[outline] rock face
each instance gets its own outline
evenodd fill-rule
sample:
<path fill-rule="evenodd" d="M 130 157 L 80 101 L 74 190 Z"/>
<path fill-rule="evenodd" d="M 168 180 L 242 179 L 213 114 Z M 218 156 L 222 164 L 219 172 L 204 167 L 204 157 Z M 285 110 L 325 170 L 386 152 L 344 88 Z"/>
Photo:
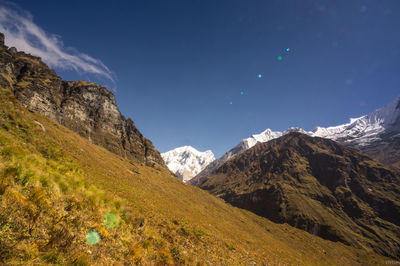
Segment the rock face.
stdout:
<path fill-rule="evenodd" d="M 297 133 L 290 133 L 279 138 L 255 146 L 221 165 L 200 187 L 223 199 L 235 206 L 246 209 L 279 223 L 286 223 L 332 241 L 338 241 L 357 247 L 370 247 L 378 253 L 400 259 L 400 174 L 389 169 L 378 162 L 352 148 L 348 148 L 330 140 Z"/>
<path fill-rule="evenodd" d="M 201 152 L 190 146 L 183 146 L 167 152 L 161 154 L 166 164 L 171 171 L 175 173 L 178 177 L 185 182 L 189 180 L 196 175 L 201 171 L 211 162 L 215 160 L 214 155 L 210 149 L 204 152 Z"/>
<path fill-rule="evenodd" d="M 4 46 L 4 35 L 0 33 L 0 87 L 11 89 L 16 97 L 25 107 L 48 117 L 71 129 L 92 142 L 105 148 L 125 158 L 134 158 L 146 163 L 164 165 L 160 153 L 153 147 L 152 143 L 141 134 L 132 120 L 123 116 L 117 107 L 114 95 L 108 89 L 96 84 L 83 81 L 65 81 L 58 77 L 54 71 L 41 61 L 39 57 L 32 56 Z"/>

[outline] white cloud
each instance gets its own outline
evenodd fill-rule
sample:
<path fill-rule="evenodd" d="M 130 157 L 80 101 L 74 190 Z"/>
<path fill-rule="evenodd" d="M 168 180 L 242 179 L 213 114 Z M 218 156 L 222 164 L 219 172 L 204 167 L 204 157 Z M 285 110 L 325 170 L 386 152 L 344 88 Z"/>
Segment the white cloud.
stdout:
<path fill-rule="evenodd" d="M 4 33 L 5 37 L 5 44 L 10 47 L 15 47 L 19 50 L 41 57 L 43 61 L 51 67 L 67 70 L 73 70 L 79 73 L 85 73 L 98 75 L 107 78 L 115 84 L 113 74 L 108 67 L 104 65 L 101 61 L 83 53 L 81 53 L 72 48 L 65 48 L 59 36 L 52 34 L 46 32 L 33 22 L 33 17 L 29 12 L 19 9 L 16 5 L 4 2 L 0 4 L 0 32 Z"/>

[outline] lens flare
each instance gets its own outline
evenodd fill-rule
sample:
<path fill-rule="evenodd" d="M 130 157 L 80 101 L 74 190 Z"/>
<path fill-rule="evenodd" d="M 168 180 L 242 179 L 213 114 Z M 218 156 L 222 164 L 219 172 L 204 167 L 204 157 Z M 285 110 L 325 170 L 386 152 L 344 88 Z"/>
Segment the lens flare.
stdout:
<path fill-rule="evenodd" d="M 117 226 L 118 224 L 118 218 L 114 213 L 110 212 L 104 216 L 103 221 L 104 225 L 108 228 L 113 228 Z"/>
<path fill-rule="evenodd" d="M 100 235 L 98 233 L 94 231 L 90 231 L 86 236 L 86 239 L 89 244 L 93 245 L 99 242 L 100 240 Z"/>

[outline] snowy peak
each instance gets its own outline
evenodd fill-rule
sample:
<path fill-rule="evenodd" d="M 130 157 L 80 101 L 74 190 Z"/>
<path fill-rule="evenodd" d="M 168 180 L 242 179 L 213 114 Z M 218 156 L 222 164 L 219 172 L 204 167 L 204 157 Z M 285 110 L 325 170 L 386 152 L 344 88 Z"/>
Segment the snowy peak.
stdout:
<path fill-rule="evenodd" d="M 283 132 L 275 131 L 273 131 L 269 128 L 259 134 L 255 134 L 248 138 L 242 140 L 242 143 L 237 146 L 241 145 L 247 149 L 248 149 L 256 145 L 256 144 L 266 142 L 271 140 L 282 136 L 291 132 L 294 132 L 307 133 L 307 132 L 300 128 L 296 127 L 292 127 L 287 130 Z"/>
<path fill-rule="evenodd" d="M 201 152 L 190 146 L 183 146 L 167 152 L 161 154 L 162 157 L 169 169 L 177 175 L 181 179 L 186 182 L 199 173 L 210 163 L 215 160 L 214 153 L 210 150 L 203 152 Z"/>
<path fill-rule="evenodd" d="M 248 149 L 256 145 L 256 144 L 266 142 L 272 139 L 278 138 L 278 137 L 282 136 L 282 132 L 275 132 L 268 128 L 269 129 L 267 129 L 259 134 L 255 134 L 248 138 L 242 140 L 243 146 L 247 148 L 245 149 Z"/>
<path fill-rule="evenodd" d="M 309 135 L 314 136 L 332 139 L 340 142 L 363 146 L 367 143 L 379 138 L 379 134 L 385 131 L 397 130 L 400 129 L 400 96 L 395 101 L 367 115 L 357 118 L 351 118 L 349 123 L 337 126 L 324 128 L 322 127 L 317 127 L 308 133 Z"/>

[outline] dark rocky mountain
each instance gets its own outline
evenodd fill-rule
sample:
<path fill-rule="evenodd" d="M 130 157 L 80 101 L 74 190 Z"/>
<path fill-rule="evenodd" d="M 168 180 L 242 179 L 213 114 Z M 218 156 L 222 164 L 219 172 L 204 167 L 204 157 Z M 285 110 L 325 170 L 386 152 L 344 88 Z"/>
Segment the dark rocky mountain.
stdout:
<path fill-rule="evenodd" d="M 286 223 L 332 241 L 339 241 L 355 247 L 371 249 L 378 253 L 400 259 L 400 174 L 352 148 L 346 147 L 333 141 L 300 133 L 290 133 L 265 143 L 261 143 L 230 159 L 213 172 L 200 186 L 202 188 L 221 198 L 235 206 L 246 209 L 279 223 Z"/>
<path fill-rule="evenodd" d="M 98 84 L 81 81 L 64 81 L 38 57 L 17 51 L 14 47 L 9 48 L 4 45 L 4 35 L 0 33 L 0 86 L 11 89 L 17 99 L 26 107 L 31 110 L 42 114 L 75 131 L 95 144 L 102 146 L 108 150 L 127 158 L 135 158 L 150 164 L 156 163 L 161 165 L 165 165 L 159 152 L 153 147 L 152 143 L 141 134 L 131 119 L 126 119 L 118 109 L 113 93 Z"/>

